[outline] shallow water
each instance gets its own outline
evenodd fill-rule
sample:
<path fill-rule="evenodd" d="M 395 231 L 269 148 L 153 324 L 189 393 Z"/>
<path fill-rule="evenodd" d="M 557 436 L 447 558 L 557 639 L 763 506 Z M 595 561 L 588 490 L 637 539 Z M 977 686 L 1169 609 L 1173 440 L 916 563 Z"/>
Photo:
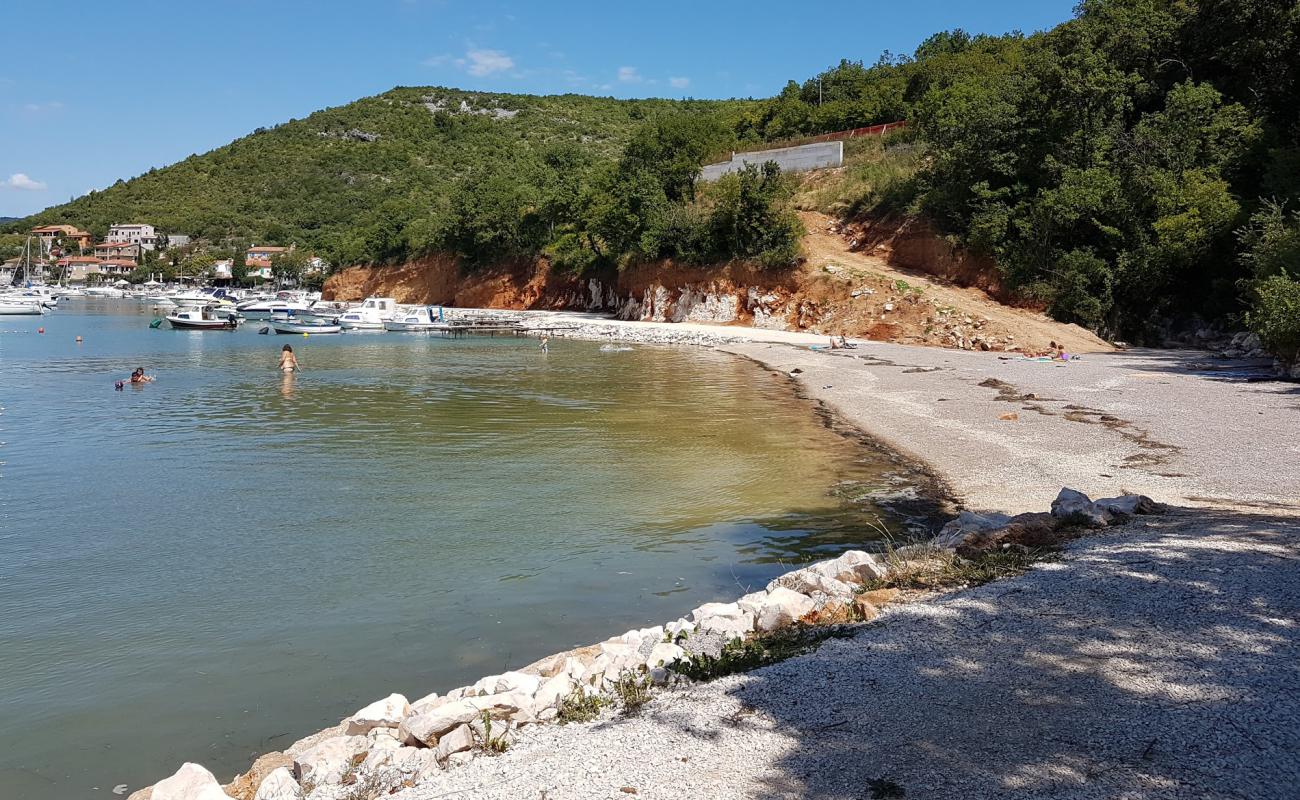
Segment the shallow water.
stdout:
<path fill-rule="evenodd" d="M 319 337 L 258 336 L 255 322 L 234 333 L 148 330 L 149 312 L 131 301 L 79 300 L 42 319 L 0 316 L 0 786 L 13 797 L 109 797 L 119 783 L 132 790 L 167 775 L 185 760 L 200 761 L 226 780 L 259 753 L 279 749 L 393 690 L 414 698 L 642 625 L 666 622 L 704 601 L 733 598 L 798 562 L 872 538 L 875 508 L 848 505 L 843 487 L 878 484 L 893 467 L 885 458 L 827 429 L 781 379 L 738 359 L 694 348 L 645 347 L 602 353 L 597 343 L 554 341 L 545 355 L 534 340 L 510 337 L 461 339 L 377 333 Z M 116 393 L 112 384 L 139 364 L 158 376 L 157 383 Z M 273 369 L 285 341 L 294 345 L 304 372 L 284 378 Z"/>

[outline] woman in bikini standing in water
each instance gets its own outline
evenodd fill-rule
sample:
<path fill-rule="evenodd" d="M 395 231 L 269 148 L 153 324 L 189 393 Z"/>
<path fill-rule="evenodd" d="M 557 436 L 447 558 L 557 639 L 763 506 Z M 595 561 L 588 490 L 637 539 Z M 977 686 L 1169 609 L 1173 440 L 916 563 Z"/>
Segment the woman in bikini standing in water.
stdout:
<path fill-rule="evenodd" d="M 287 344 L 283 346 L 280 356 L 279 369 L 285 373 L 291 373 L 299 370 L 298 363 L 290 345 Z"/>

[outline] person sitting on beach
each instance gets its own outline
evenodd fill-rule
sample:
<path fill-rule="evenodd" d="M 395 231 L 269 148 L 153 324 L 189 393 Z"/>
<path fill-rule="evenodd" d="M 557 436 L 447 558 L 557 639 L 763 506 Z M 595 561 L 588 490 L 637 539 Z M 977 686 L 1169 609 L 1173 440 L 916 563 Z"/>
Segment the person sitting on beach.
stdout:
<path fill-rule="evenodd" d="M 841 344 L 834 336 L 830 336 L 829 339 L 830 345 L 830 349 L 834 350 L 841 349 Z"/>
<path fill-rule="evenodd" d="M 282 349 L 279 362 L 279 369 L 286 373 L 295 372 L 299 370 L 299 366 L 291 346 L 286 343 Z"/>

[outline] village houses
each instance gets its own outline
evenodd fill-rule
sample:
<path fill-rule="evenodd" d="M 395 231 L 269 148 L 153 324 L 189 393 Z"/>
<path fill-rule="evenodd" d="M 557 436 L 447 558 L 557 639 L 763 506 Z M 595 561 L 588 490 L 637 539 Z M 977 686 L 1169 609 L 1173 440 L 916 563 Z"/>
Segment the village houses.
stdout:
<path fill-rule="evenodd" d="M 48 254 L 54 249 L 55 243 L 61 240 L 68 244 L 75 244 L 82 253 L 91 247 L 93 238 L 90 233 L 79 229 L 75 226 L 64 224 L 35 227 L 31 232 L 39 241 L 43 252 Z"/>
<path fill-rule="evenodd" d="M 155 250 L 159 238 L 153 225 L 133 223 L 131 224 L 117 224 L 111 225 L 105 243 L 128 243 L 138 245 L 145 250 L 151 251 Z"/>

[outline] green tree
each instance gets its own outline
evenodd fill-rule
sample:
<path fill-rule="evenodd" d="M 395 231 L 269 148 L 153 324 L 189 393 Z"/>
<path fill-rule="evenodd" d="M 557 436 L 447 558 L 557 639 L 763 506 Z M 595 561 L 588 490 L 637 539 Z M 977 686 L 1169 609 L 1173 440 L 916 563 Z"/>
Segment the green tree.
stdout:
<path fill-rule="evenodd" d="M 296 248 L 292 248 L 285 252 L 274 254 L 271 259 L 272 273 L 279 284 L 283 285 L 298 286 L 301 282 L 310 257 L 304 252 Z"/>
<path fill-rule="evenodd" d="M 795 263 L 799 254 L 799 238 L 803 232 L 800 222 L 784 204 L 788 191 L 776 162 L 767 162 L 761 168 L 751 163 L 738 172 L 720 180 L 713 197 L 713 206 L 708 222 L 714 251 L 723 257 L 756 260 L 768 267 L 787 267 Z"/>

